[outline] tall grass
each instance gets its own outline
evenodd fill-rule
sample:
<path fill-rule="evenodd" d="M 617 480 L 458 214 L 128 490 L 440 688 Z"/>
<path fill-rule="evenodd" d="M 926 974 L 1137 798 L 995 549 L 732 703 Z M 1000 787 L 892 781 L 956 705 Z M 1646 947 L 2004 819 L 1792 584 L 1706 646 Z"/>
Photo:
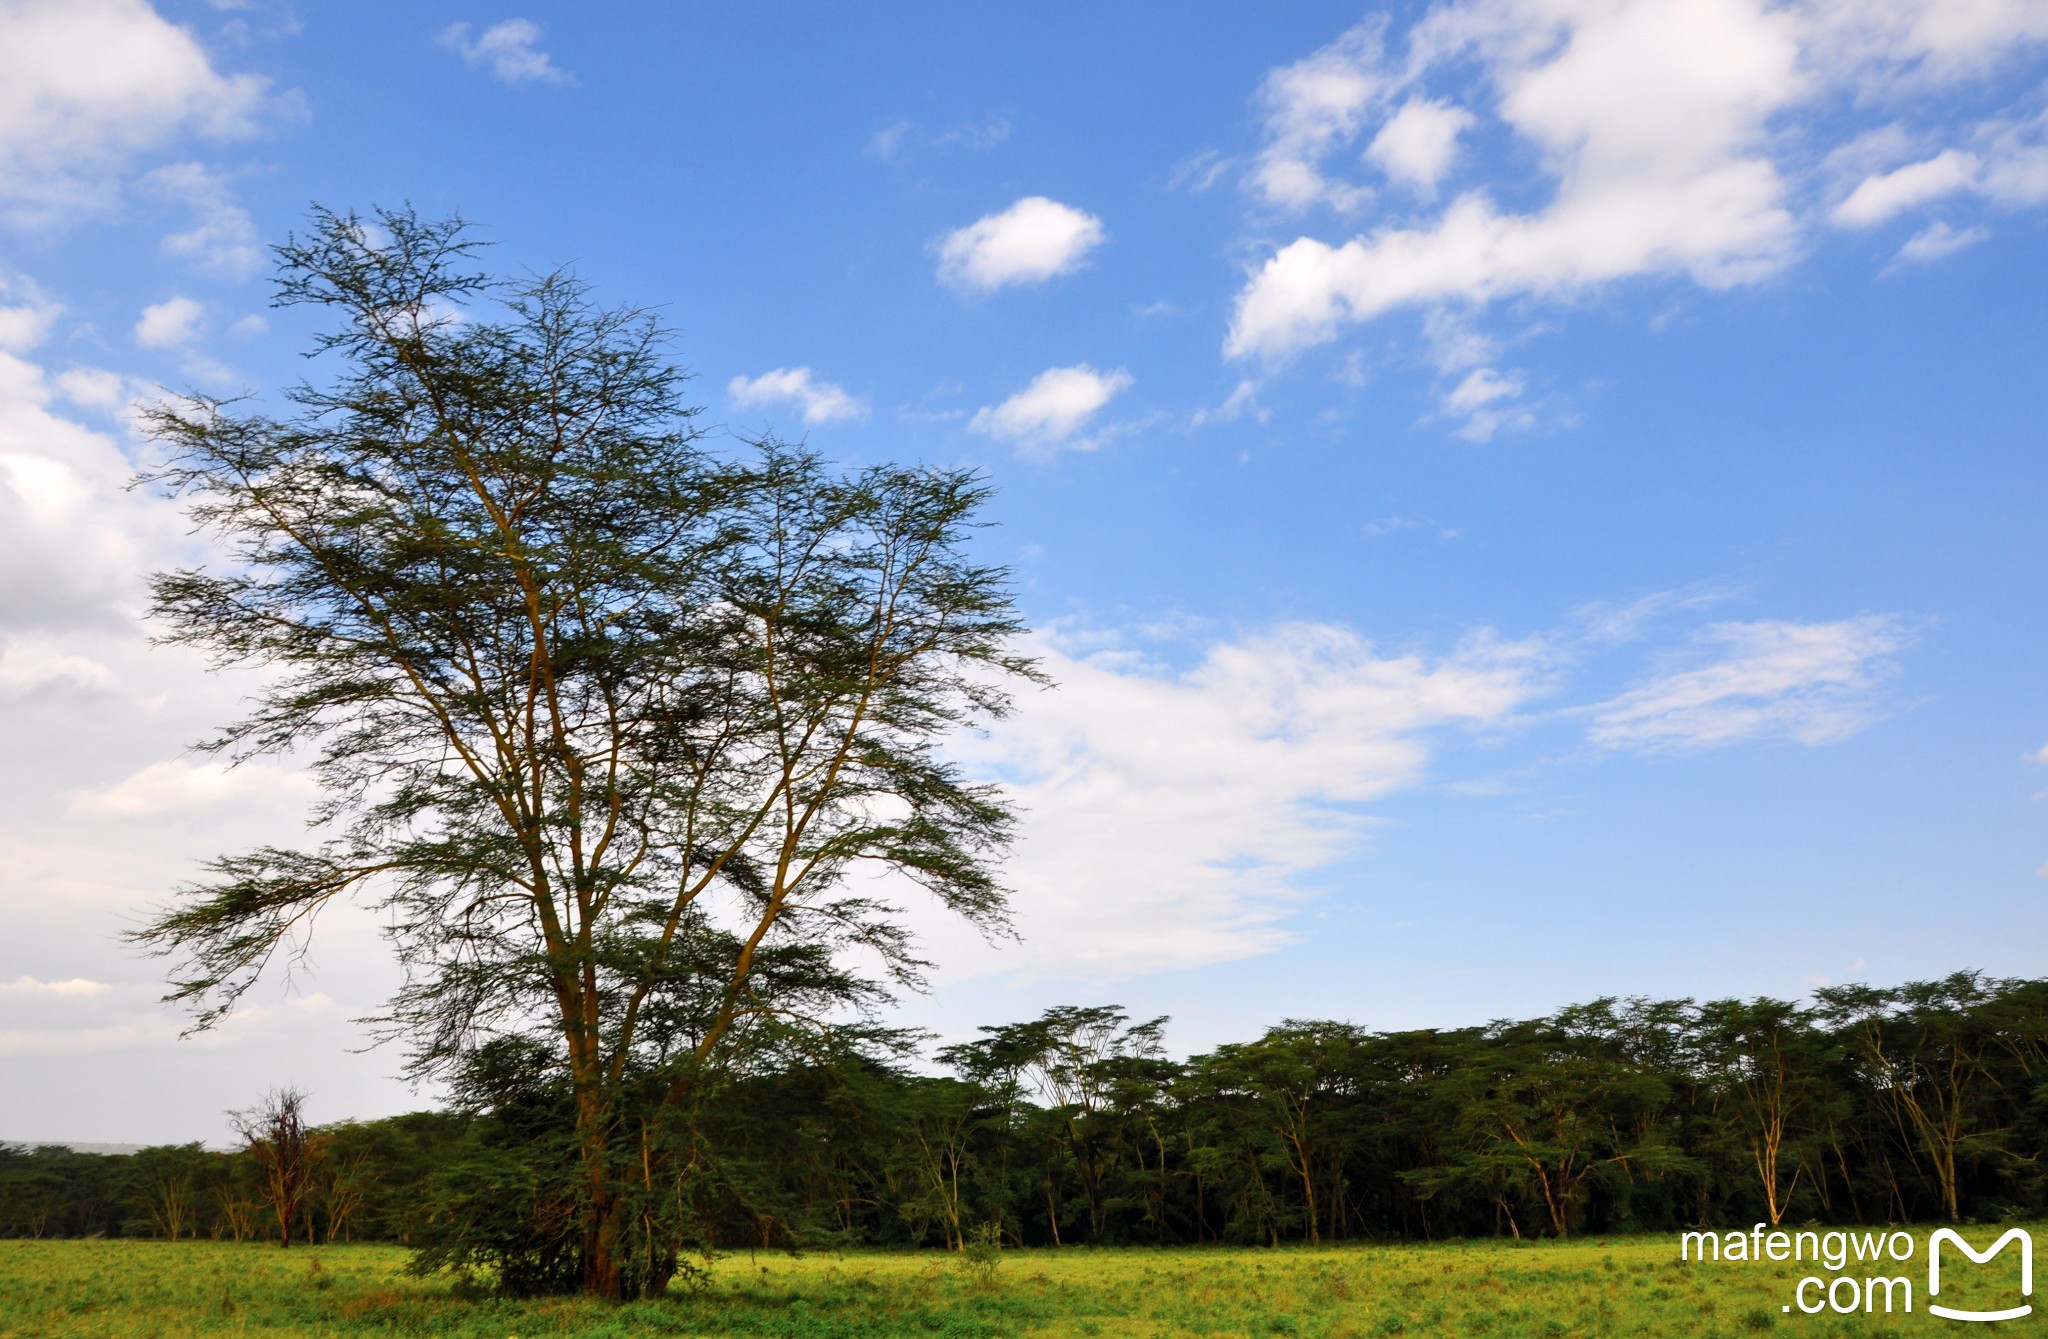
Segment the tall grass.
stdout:
<path fill-rule="evenodd" d="M 1680 1264 L 1674 1237 L 1513 1244 L 1493 1242 L 1258 1250 L 1196 1248 L 1003 1251 L 993 1264 L 940 1253 L 734 1254 L 717 1261 L 704 1288 L 663 1301 L 614 1306 L 572 1298 L 517 1303 L 494 1298 L 449 1279 L 415 1279 L 403 1274 L 404 1251 L 384 1246 L 276 1247 L 136 1241 L 0 1241 L 0 1335 L 25 1339 L 215 1336 L 518 1336 L 752 1335 L 820 1339 L 842 1336 L 996 1336 L 1451 1335 L 1506 1339 L 1560 1335 L 1747 1336 L 1762 1332 L 1822 1336 L 1956 1333 L 1956 1324 L 1926 1315 L 1924 1259 L 1890 1268 L 1915 1283 L 1914 1314 L 1843 1317 L 1782 1311 L 1806 1265 Z M 1940 1300 L 1953 1305 L 2007 1305 L 2016 1285 L 2016 1260 L 1953 1269 Z"/>

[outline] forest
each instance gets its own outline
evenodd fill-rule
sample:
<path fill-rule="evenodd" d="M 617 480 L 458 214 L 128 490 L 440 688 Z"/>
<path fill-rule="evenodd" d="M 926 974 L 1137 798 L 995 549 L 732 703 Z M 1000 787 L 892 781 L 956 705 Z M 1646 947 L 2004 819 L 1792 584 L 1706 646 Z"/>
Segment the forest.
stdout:
<path fill-rule="evenodd" d="M 1135 1020 L 1116 1007 L 1062 1007 L 922 1057 L 916 1036 L 862 1028 L 789 1036 L 723 1072 L 692 1115 L 689 1174 L 674 1183 L 697 1250 L 1101 1244 L 1277 1244 L 1470 1236 L 1559 1237 L 1782 1222 L 1997 1221 L 2048 1211 L 2048 980 L 2006 980 L 1965 972 L 1925 984 L 1823 987 L 1810 1001 L 1601 999 L 1540 1018 L 1459 1029 L 1376 1032 L 1344 1022 L 1293 1021 L 1182 1061 L 1167 1058 L 1166 1019 Z M 578 1245 L 574 1119 L 560 1061 L 532 1040 L 508 1039 L 480 1048 L 454 1080 L 447 1110 L 306 1128 L 304 1182 L 285 1215 L 298 1241 L 388 1241 L 412 1246 L 420 1269 L 490 1265 L 510 1291 L 543 1292 L 572 1276 Z M 19 1237 L 279 1238 L 265 1126 L 250 1123 L 241 1150 L 175 1144 L 110 1157 L 50 1147 L 0 1147 L 0 1232 Z"/>

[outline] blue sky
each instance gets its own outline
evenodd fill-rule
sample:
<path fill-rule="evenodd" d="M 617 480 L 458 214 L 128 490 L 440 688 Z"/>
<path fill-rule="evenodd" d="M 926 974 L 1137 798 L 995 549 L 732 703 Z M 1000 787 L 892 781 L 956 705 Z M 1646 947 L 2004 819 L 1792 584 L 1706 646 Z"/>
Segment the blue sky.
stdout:
<path fill-rule="evenodd" d="M 416 1105 L 352 1024 L 390 983 L 373 925 L 341 915 L 320 931 L 312 973 L 197 1043 L 153 1003 L 160 974 L 114 936 L 208 853 L 293 832 L 307 792 L 288 768 L 219 775 L 180 751 L 233 710 L 239 687 L 147 642 L 136 616 L 147 569 L 198 555 L 174 511 L 120 485 L 141 458 L 126 407 L 166 386 L 268 395 L 300 374 L 306 327 L 267 306 L 266 255 L 309 205 L 412 204 L 475 219 L 507 268 L 572 264 L 608 298 L 660 306 L 711 425 L 803 437 L 840 460 L 917 459 L 985 468 L 997 490 L 988 553 L 1009 564 L 1057 688 L 960 754 L 1029 809 L 1011 871 L 1022 942 L 994 949 L 913 907 L 942 970 L 902 1017 L 951 1036 L 1059 1003 L 1110 1000 L 1172 1016 L 1181 1050 L 1244 1037 L 1285 1016 L 1344 1016 L 1372 1026 L 1457 1025 L 1613 993 L 1798 995 L 1825 981 L 2048 972 L 2043 426 L 2048 418 L 2048 5 L 2030 1 L 1448 0 L 1428 5 L 896 7 L 885 20 L 846 6 L 320 5 L 8 0 L 0 11 L 0 695 L 8 934 L 0 943 L 0 1137 L 216 1138 L 220 1108 L 286 1079 L 313 1088 L 324 1118 Z"/>

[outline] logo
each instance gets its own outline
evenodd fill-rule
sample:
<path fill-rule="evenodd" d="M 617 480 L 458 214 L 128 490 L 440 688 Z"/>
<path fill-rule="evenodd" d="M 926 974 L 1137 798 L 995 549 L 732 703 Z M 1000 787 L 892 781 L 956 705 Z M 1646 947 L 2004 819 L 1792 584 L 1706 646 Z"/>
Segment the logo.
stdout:
<path fill-rule="evenodd" d="M 1999 1311 L 1971 1311 L 1948 1308 L 1932 1302 L 1940 1290 L 1941 1250 L 1944 1241 L 1952 1244 L 1974 1263 L 1987 1264 L 2008 1245 L 2016 1241 L 2020 1248 L 2022 1297 L 2030 1297 L 2032 1289 L 2032 1245 L 2030 1235 L 2023 1229 L 2013 1228 L 2000 1237 L 1986 1250 L 1980 1253 L 1953 1229 L 1943 1228 L 1934 1232 L 1929 1239 L 1928 1312 L 1944 1318 L 1962 1321 L 1991 1322 L 2025 1317 L 2033 1311 L 2030 1302 Z"/>

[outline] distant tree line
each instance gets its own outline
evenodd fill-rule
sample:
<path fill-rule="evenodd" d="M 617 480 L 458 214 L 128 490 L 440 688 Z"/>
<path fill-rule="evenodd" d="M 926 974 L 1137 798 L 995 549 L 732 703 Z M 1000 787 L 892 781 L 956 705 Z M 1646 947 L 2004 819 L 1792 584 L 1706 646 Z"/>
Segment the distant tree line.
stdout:
<path fill-rule="evenodd" d="M 1375 1032 L 1342 1022 L 1283 1022 L 1258 1039 L 1178 1061 L 1166 1057 L 1163 1019 L 1136 1021 L 1116 1007 L 1062 1007 L 936 1052 L 943 1073 L 920 1072 L 908 1036 L 872 1030 L 790 1036 L 723 1074 L 694 1113 L 685 1141 L 688 1175 L 656 1186 L 706 1249 L 847 1244 L 959 1248 L 979 1238 L 1028 1245 L 1326 1242 L 1384 1237 L 1554 1236 L 1812 1220 L 1867 1223 L 2011 1218 L 2048 1211 L 2048 980 L 2002 980 L 1962 972 L 1934 983 L 1823 988 L 1811 1002 L 1599 1000 L 1541 1018 L 1462 1029 Z M 515 1293 L 572 1288 L 578 1276 L 574 1096 L 542 1043 L 513 1037 L 481 1047 L 458 1074 L 449 1111 L 326 1126 L 306 1138 L 307 1176 L 285 1219 L 301 1241 L 398 1241 L 418 1248 L 422 1267 L 484 1267 Z M 262 1119 L 243 1121 L 243 1151 L 164 1145 L 120 1157 L 0 1146 L 0 1233 L 277 1239 L 282 1225 Z"/>

